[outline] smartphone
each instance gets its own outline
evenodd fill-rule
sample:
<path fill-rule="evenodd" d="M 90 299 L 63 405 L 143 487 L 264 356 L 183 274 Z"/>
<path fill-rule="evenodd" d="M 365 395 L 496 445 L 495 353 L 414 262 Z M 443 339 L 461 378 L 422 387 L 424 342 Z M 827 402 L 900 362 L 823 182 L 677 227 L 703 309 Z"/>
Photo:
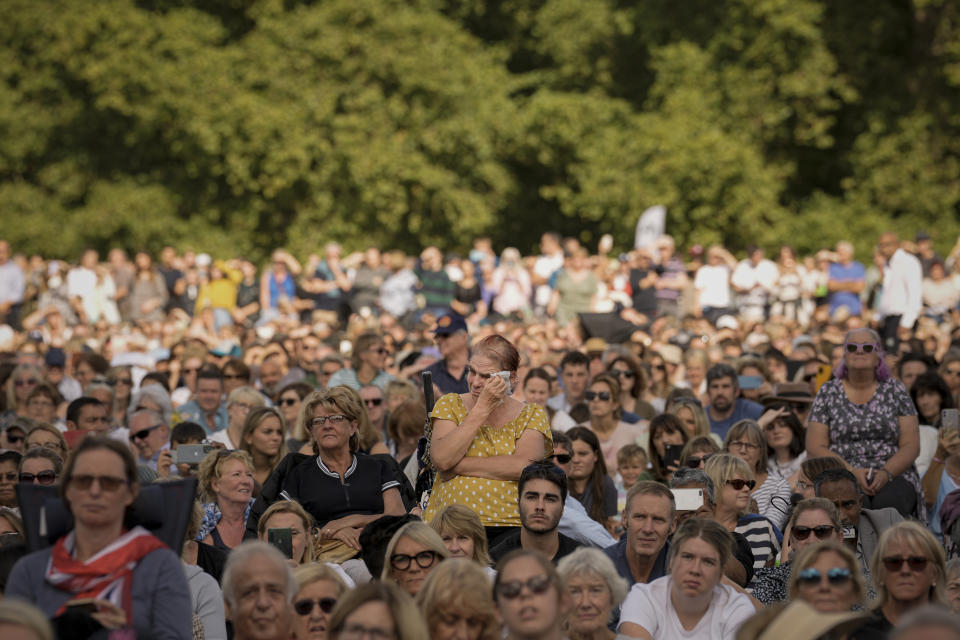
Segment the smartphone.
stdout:
<path fill-rule="evenodd" d="M 751 390 L 759 388 L 763 384 L 763 380 L 762 376 L 750 376 L 740 375 L 738 378 L 738 384 L 740 389 Z"/>
<path fill-rule="evenodd" d="M 683 449 L 683 445 L 667 444 L 665 445 L 664 462 L 665 467 L 673 466 L 675 467 L 679 467 L 679 462 L 681 458 L 681 454 Z"/>
<path fill-rule="evenodd" d="M 81 614 L 89 616 L 97 611 L 97 605 L 94 598 L 77 598 L 66 603 L 65 612 L 77 615 Z"/>
<path fill-rule="evenodd" d="M 683 489 L 672 489 L 676 504 L 676 511 L 695 511 L 703 506 L 704 502 L 703 495 L 703 489 L 695 488 L 687 488 Z"/>
<path fill-rule="evenodd" d="M 956 431 L 960 428 L 960 411 L 955 408 L 951 409 L 943 409 L 941 412 L 941 430 Z"/>
<path fill-rule="evenodd" d="M 283 553 L 286 558 L 292 559 L 293 555 L 292 542 L 292 530 L 289 528 L 272 528 L 267 530 L 267 537 L 269 544 L 274 546 Z"/>
<path fill-rule="evenodd" d="M 202 462 L 208 453 L 214 449 L 213 445 L 205 444 L 195 444 L 191 445 L 179 445 L 174 452 L 173 461 L 176 464 L 187 464 L 197 466 Z"/>
<path fill-rule="evenodd" d="M 492 374 L 503 379 L 506 384 L 506 391 L 505 396 L 509 397 L 513 393 L 511 384 L 510 379 L 510 371 L 500 371 Z"/>

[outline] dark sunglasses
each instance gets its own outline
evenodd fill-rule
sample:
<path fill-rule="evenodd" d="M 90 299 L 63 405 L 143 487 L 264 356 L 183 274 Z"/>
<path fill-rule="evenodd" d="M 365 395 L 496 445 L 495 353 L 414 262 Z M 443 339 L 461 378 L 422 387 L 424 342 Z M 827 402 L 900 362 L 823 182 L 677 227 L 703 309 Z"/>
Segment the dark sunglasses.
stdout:
<path fill-rule="evenodd" d="M 739 491 L 746 487 L 752 491 L 756 485 L 756 481 L 754 480 L 733 479 L 727 481 L 727 484 L 731 485 L 735 490 Z"/>
<path fill-rule="evenodd" d="M 384 400 L 381 398 L 372 398 L 370 399 L 365 399 L 364 401 L 367 406 L 380 406 Z"/>
<path fill-rule="evenodd" d="M 631 370 L 626 370 L 614 369 L 610 371 L 618 376 L 624 377 L 629 379 L 635 377 L 635 372 Z"/>
<path fill-rule="evenodd" d="M 368 351 L 382 355 L 387 354 L 387 350 L 383 347 L 378 347 L 380 348 L 372 348 L 368 350 Z"/>
<path fill-rule="evenodd" d="M 290 398 L 282 398 L 276 403 L 280 406 L 292 406 L 296 405 L 299 401 L 298 399 Z"/>
<path fill-rule="evenodd" d="M 125 378 L 120 378 L 113 380 L 107 380 L 107 384 L 112 387 L 121 384 L 129 386 L 132 385 L 132 380 Z"/>
<path fill-rule="evenodd" d="M 653 367 L 651 368 L 661 371 L 666 371 L 666 365 L 664 364 L 661 364 L 657 365 L 653 365 Z"/>
<path fill-rule="evenodd" d="M 794 526 L 792 530 L 793 536 L 798 540 L 805 540 L 810 536 L 811 532 L 814 533 L 817 539 L 822 540 L 828 539 L 832 533 L 836 531 L 836 528 L 831 525 L 821 525 L 816 527 Z"/>
<path fill-rule="evenodd" d="M 571 454 L 555 454 L 551 456 L 553 460 L 560 464 L 565 464 L 569 463 L 572 458 Z"/>
<path fill-rule="evenodd" d="M 8 432 L 6 437 L 8 442 L 12 444 L 18 443 L 24 440 L 26 436 L 22 435 L 11 434 Z"/>
<path fill-rule="evenodd" d="M 693 469 L 699 468 L 701 463 L 705 464 L 711 458 L 713 454 L 706 454 L 701 457 L 689 457 L 686 462 L 687 467 Z"/>
<path fill-rule="evenodd" d="M 51 470 L 45 470 L 35 474 L 27 472 L 21 472 L 19 475 L 19 482 L 24 483 L 32 483 L 36 482 L 43 485 L 50 485 L 55 483 L 57 477 L 55 472 Z"/>
<path fill-rule="evenodd" d="M 18 379 L 14 381 L 14 386 L 33 386 L 38 384 L 38 380 L 34 378 L 28 379 Z"/>
<path fill-rule="evenodd" d="M 920 572 L 924 570 L 929 562 L 928 558 L 922 556 L 900 557 L 890 556 L 892 557 L 884 557 L 882 560 L 884 566 L 887 571 L 894 572 L 900 571 L 905 562 L 911 571 L 916 572 Z"/>
<path fill-rule="evenodd" d="M 598 392 L 590 391 L 585 392 L 585 399 L 588 401 L 592 401 L 598 398 L 602 401 L 609 401 L 611 398 L 611 393 L 604 391 Z"/>
<path fill-rule="evenodd" d="M 832 568 L 826 572 L 826 577 L 829 584 L 834 586 L 838 586 L 846 584 L 851 580 L 852 576 L 851 571 L 847 568 Z M 821 584 L 823 576 L 820 571 L 814 568 L 808 568 L 801 571 L 798 575 L 797 579 L 800 584 L 811 586 Z"/>
<path fill-rule="evenodd" d="M 89 490 L 92 486 L 94 481 L 97 481 L 102 490 L 106 492 L 116 492 L 120 487 L 128 484 L 127 479 L 110 476 L 77 475 L 69 478 L 69 484 L 75 488 L 81 490 Z"/>
<path fill-rule="evenodd" d="M 400 571 L 404 571 L 410 568 L 411 562 L 415 560 L 417 565 L 421 568 L 425 569 L 431 567 L 437 559 L 437 552 L 430 550 L 426 550 L 412 556 L 405 554 L 393 554 L 390 558 L 390 563 L 393 568 Z"/>
<path fill-rule="evenodd" d="M 142 430 L 130 434 L 130 439 L 133 440 L 143 439 L 147 438 L 152 431 L 161 427 L 165 425 L 162 424 L 157 424 Z"/>
<path fill-rule="evenodd" d="M 331 613 L 337 602 L 335 598 L 329 598 L 313 599 L 304 599 L 296 601 L 293 606 L 297 614 L 303 616 L 309 615 L 317 605 L 323 613 L 327 614 Z"/>
<path fill-rule="evenodd" d="M 856 344 L 858 343 L 846 343 L 844 346 L 846 352 L 851 354 L 859 352 L 869 354 L 874 352 L 879 347 L 873 343 Z"/>
<path fill-rule="evenodd" d="M 514 599 L 520 596 L 525 586 L 533 595 L 539 595 L 545 593 L 551 586 L 550 576 L 544 575 L 532 577 L 525 581 L 517 581 L 505 582 L 498 584 L 496 589 L 499 596 L 508 599 Z"/>
<path fill-rule="evenodd" d="M 19 477 L 18 473 L 14 471 L 9 471 L 11 472 L 0 473 L 0 480 L 5 480 L 8 482 L 13 483 L 17 482 Z"/>
<path fill-rule="evenodd" d="M 200 369 L 198 368 L 186 368 L 181 371 L 185 374 L 194 374 L 198 373 Z"/>

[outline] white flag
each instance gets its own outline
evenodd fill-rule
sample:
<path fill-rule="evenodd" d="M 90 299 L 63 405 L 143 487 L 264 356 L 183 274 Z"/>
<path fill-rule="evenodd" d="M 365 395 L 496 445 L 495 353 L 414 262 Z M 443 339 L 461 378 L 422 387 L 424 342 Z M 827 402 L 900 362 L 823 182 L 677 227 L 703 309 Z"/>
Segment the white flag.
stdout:
<path fill-rule="evenodd" d="M 635 248 L 639 248 L 649 246 L 653 246 L 658 239 L 665 233 L 665 226 L 666 208 L 661 205 L 656 205 L 645 210 L 638 220 L 635 233 Z"/>

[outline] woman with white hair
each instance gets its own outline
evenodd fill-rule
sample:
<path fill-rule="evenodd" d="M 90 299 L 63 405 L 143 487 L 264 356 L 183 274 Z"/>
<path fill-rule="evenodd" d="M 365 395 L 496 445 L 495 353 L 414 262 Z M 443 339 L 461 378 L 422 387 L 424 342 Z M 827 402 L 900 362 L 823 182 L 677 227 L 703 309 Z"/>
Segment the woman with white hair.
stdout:
<path fill-rule="evenodd" d="M 139 391 L 133 395 L 127 413 L 127 423 L 133 415 L 133 414 L 142 409 L 149 409 L 161 413 L 164 424 L 170 425 L 172 420 L 173 412 L 173 408 L 171 398 L 169 392 L 159 384 L 151 384 L 142 387 Z"/>
<path fill-rule="evenodd" d="M 568 636 L 572 640 L 612 640 L 616 636 L 608 627 L 614 612 L 627 595 L 629 585 L 618 573 L 611 559 L 599 549 L 583 547 L 560 560 L 557 568 L 570 599 L 570 608 L 567 615 Z"/>
<path fill-rule="evenodd" d="M 493 272 L 491 287 L 495 295 L 492 306 L 494 312 L 506 317 L 521 315 L 526 315 L 529 311 L 529 302 L 532 292 L 532 286 L 529 274 L 522 264 L 520 253 L 515 247 L 508 247 L 502 252 L 500 264 Z"/>

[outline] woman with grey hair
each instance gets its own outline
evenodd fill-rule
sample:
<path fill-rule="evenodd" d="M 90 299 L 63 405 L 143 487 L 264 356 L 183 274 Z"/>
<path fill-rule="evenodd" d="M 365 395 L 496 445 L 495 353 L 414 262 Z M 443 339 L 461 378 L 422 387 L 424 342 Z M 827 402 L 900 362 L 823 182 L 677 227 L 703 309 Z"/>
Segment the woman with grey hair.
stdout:
<path fill-rule="evenodd" d="M 566 588 L 570 601 L 570 609 L 567 615 L 568 637 L 572 640 L 611 640 L 616 636 L 608 627 L 614 612 L 627 595 L 629 585 L 618 573 L 611 559 L 599 549 L 583 547 L 562 559 L 558 565 L 558 571 Z"/>
<path fill-rule="evenodd" d="M 133 414 L 142 409 L 150 409 L 156 411 L 161 414 L 164 424 L 170 425 L 172 420 L 173 412 L 173 408 L 169 392 L 161 386 L 156 384 L 151 384 L 141 388 L 138 392 L 134 394 L 127 412 L 127 419 L 128 423 Z"/>
<path fill-rule="evenodd" d="M 63 461 L 53 450 L 41 447 L 28 450 L 23 456 L 19 465 L 19 483 L 37 483 L 47 485 L 52 485 L 57 483 L 63 468 Z"/>

